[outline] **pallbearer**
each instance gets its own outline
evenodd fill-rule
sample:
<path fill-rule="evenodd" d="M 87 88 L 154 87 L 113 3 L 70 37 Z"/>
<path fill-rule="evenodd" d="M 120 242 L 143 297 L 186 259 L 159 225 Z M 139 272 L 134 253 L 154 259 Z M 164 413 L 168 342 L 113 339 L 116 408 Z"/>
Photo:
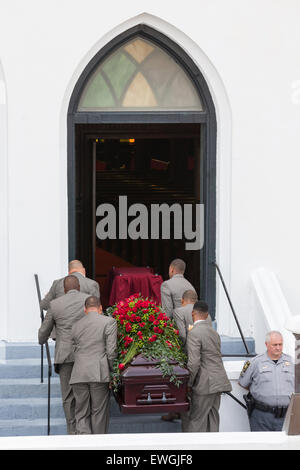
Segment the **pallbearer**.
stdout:
<path fill-rule="evenodd" d="M 69 262 L 68 269 L 68 274 L 77 277 L 80 285 L 80 291 L 85 293 L 89 295 L 94 295 L 100 298 L 100 292 L 98 283 L 95 281 L 86 277 L 86 271 L 81 261 L 77 260 L 73 260 Z M 65 294 L 63 284 L 64 278 L 53 281 L 52 285 L 49 291 L 46 295 L 41 301 L 40 305 L 43 310 L 48 310 L 51 301 Z"/>
<path fill-rule="evenodd" d="M 117 355 L 117 323 L 113 318 L 102 315 L 102 308 L 99 297 L 91 296 L 85 300 L 85 316 L 72 327 L 72 340 L 74 348 L 74 365 L 70 382 L 73 388 L 76 404 L 75 408 L 76 428 L 76 434 L 98 434 L 107 433 L 109 422 L 109 406 L 110 392 L 109 387 L 110 377 L 110 373 L 113 369 L 113 362 Z"/>
<path fill-rule="evenodd" d="M 180 259 L 175 259 L 170 263 L 169 270 L 169 280 L 165 281 L 161 284 L 161 302 L 163 311 L 171 318 L 173 318 L 173 312 L 175 308 L 181 307 L 181 302 L 183 293 L 187 290 L 191 290 L 195 291 L 193 286 L 184 276 L 185 271 L 186 267 L 186 263 Z"/>
<path fill-rule="evenodd" d="M 227 376 L 222 360 L 220 338 L 218 334 L 207 321 L 208 317 L 208 305 L 202 301 L 197 301 L 194 306 L 192 314 L 193 320 L 193 328 L 188 332 L 187 339 L 188 369 L 190 374 L 189 385 L 191 396 L 191 404 L 190 411 L 188 415 L 188 422 L 182 419 L 183 431 L 192 432 L 219 432 L 219 411 L 221 396 L 221 392 L 229 392 L 232 388 Z"/>
<path fill-rule="evenodd" d="M 77 277 L 70 275 L 65 278 L 63 283 L 65 294 L 56 299 L 52 300 L 43 322 L 38 333 L 39 343 L 43 345 L 48 339 L 55 326 L 56 332 L 56 338 L 54 363 L 55 371 L 59 374 L 63 404 L 68 430 L 68 434 L 75 434 L 75 402 L 72 388 L 69 384 L 74 358 L 71 337 L 71 330 L 74 323 L 84 317 L 84 303 L 88 295 L 79 291 L 80 287 Z"/>

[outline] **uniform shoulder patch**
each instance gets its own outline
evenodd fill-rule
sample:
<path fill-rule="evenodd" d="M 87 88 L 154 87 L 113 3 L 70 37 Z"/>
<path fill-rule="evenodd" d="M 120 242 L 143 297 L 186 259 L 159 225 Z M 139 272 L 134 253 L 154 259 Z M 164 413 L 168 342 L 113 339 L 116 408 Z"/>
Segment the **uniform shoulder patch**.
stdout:
<path fill-rule="evenodd" d="M 243 375 L 247 370 L 250 365 L 251 364 L 249 360 L 247 361 L 246 361 L 241 372 L 241 375 Z"/>

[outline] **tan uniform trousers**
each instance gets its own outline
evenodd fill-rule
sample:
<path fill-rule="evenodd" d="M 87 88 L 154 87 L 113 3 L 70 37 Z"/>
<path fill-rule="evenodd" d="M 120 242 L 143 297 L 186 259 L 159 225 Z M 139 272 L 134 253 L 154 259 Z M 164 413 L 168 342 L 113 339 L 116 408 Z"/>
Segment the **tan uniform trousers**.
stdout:
<path fill-rule="evenodd" d="M 72 385 L 76 403 L 75 406 L 76 434 L 104 434 L 108 432 L 109 418 L 110 392 L 108 383 L 89 382 L 91 383 L 76 383 Z"/>
<path fill-rule="evenodd" d="M 60 380 L 61 391 L 63 406 L 64 411 L 67 425 L 67 430 L 68 434 L 75 434 L 75 400 L 73 392 L 72 387 L 69 383 L 73 367 L 73 363 L 63 363 L 55 366 L 56 370 L 59 374 Z"/>
<path fill-rule="evenodd" d="M 219 412 L 221 397 L 221 393 L 218 393 L 206 395 L 199 395 L 192 393 L 190 405 L 190 410 L 183 416 L 182 423 L 182 432 L 219 432 Z"/>

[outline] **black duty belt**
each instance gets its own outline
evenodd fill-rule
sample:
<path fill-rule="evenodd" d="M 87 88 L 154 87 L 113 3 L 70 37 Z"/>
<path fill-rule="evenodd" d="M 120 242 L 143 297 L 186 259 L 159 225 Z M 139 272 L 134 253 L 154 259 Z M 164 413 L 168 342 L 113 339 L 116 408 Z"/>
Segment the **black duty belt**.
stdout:
<path fill-rule="evenodd" d="M 274 407 L 265 404 L 259 401 L 255 400 L 254 401 L 254 408 L 255 408 L 261 411 L 273 413 L 274 414 L 276 418 L 283 418 L 285 415 L 288 408 L 287 406 L 272 406 Z"/>

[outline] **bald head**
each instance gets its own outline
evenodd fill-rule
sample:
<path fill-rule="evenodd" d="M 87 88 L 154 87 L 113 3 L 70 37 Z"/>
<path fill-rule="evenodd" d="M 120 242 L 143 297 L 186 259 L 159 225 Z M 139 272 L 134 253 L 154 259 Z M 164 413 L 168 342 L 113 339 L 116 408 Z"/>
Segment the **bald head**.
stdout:
<path fill-rule="evenodd" d="M 102 313 L 102 307 L 101 305 L 100 298 L 96 296 L 89 296 L 85 301 L 85 307 L 84 309 L 86 314 L 87 314 L 92 311 L 97 312 L 100 314 Z"/>
<path fill-rule="evenodd" d="M 71 290 L 76 290 L 80 291 L 80 286 L 79 281 L 76 276 L 70 275 L 69 275 L 64 278 L 64 289 L 65 293 L 66 293 Z"/>
<path fill-rule="evenodd" d="M 69 274 L 71 274 L 74 272 L 78 272 L 84 275 L 85 277 L 85 269 L 81 261 L 77 260 L 73 260 L 69 262 L 68 269 Z"/>

